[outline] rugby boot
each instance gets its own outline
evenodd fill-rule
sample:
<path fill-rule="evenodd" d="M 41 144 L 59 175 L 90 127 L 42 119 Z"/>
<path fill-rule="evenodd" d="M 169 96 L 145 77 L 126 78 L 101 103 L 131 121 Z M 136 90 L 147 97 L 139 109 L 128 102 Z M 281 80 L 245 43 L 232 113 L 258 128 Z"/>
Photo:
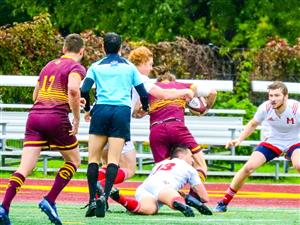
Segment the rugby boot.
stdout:
<path fill-rule="evenodd" d="M 187 205 L 184 204 L 178 201 L 174 201 L 173 204 L 174 209 L 178 210 L 184 214 L 184 216 L 189 217 L 193 217 L 195 216 L 193 211 L 192 208 Z"/>
<path fill-rule="evenodd" d="M 211 210 L 203 203 L 196 198 L 191 195 L 187 194 L 185 198 L 186 204 L 195 208 L 202 214 L 205 215 L 211 215 L 213 214 Z"/>
<path fill-rule="evenodd" d="M 47 215 L 50 221 L 56 225 L 62 225 L 61 219 L 59 218 L 55 204 L 51 204 L 48 200 L 44 198 L 39 204 L 39 208 Z"/>

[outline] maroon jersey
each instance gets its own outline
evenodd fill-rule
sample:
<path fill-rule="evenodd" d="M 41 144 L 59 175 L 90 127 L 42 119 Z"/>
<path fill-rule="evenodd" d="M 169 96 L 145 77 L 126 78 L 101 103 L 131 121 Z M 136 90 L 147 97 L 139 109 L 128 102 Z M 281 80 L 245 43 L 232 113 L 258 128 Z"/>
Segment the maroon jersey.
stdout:
<path fill-rule="evenodd" d="M 176 118 L 181 120 L 184 121 L 184 111 L 186 103 L 185 99 L 180 98 L 172 100 L 168 99 L 159 99 L 149 94 L 150 108 L 150 124 L 154 123 L 155 122 L 164 120 L 168 118 Z M 162 82 L 157 82 L 156 85 L 164 89 L 182 89 L 191 88 L 192 84 L 176 82 L 176 81 L 166 83 Z"/>
<path fill-rule="evenodd" d="M 54 113 L 61 112 L 66 113 L 70 112 L 70 108 L 68 102 L 68 77 L 70 73 L 78 73 L 82 79 L 84 78 L 86 71 L 84 67 L 78 62 L 68 57 L 64 56 L 60 58 L 50 61 L 42 70 L 39 76 L 38 82 L 39 86 L 37 99 L 32 108 L 31 113 L 37 112 L 40 113 Z"/>

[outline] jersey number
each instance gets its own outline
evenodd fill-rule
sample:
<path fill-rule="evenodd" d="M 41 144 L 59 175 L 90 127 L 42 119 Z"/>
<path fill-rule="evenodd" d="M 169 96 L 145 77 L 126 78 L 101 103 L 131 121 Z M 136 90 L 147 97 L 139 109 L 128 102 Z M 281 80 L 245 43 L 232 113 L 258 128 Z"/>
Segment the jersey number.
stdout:
<path fill-rule="evenodd" d="M 55 76 L 53 75 L 50 76 L 48 80 L 48 76 L 46 76 L 48 75 L 44 76 L 43 83 L 41 90 L 43 91 L 50 92 L 52 90 L 52 86 L 55 80 Z M 47 85 L 47 90 L 46 88 Z"/>
<path fill-rule="evenodd" d="M 162 164 L 156 169 L 155 173 L 159 170 L 169 171 L 170 170 L 177 164 L 173 163 L 168 163 L 166 164 Z"/>

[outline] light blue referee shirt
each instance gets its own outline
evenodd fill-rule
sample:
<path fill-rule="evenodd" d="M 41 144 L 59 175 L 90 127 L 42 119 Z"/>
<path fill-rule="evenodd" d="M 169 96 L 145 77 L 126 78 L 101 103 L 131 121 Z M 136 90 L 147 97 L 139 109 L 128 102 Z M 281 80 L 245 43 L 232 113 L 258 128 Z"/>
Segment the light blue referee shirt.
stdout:
<path fill-rule="evenodd" d="M 127 106 L 131 107 L 131 90 L 133 86 L 140 85 L 142 82 L 137 69 L 134 65 L 124 58 L 116 54 L 110 54 L 102 59 L 92 64 L 88 70 L 86 77 L 91 79 L 95 82 L 96 86 L 96 98 L 97 96 L 96 104 L 105 104 L 112 105 Z"/>

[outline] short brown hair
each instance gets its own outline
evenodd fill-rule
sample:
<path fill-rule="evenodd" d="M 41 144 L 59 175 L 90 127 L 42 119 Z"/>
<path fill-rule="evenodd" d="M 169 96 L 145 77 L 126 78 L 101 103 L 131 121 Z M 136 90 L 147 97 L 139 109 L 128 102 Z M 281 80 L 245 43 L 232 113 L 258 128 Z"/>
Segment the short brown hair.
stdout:
<path fill-rule="evenodd" d="M 72 33 L 74 34 L 70 34 L 67 36 L 66 37 L 64 41 L 64 47 L 68 52 L 79 53 L 81 48 L 85 47 L 84 46 L 84 42 L 80 35 L 78 34 Z"/>
<path fill-rule="evenodd" d="M 276 81 L 274 82 L 268 86 L 268 91 L 270 90 L 281 89 L 281 90 L 283 94 L 283 95 L 287 95 L 288 94 L 288 90 L 286 85 L 282 82 L 280 81 Z"/>
<path fill-rule="evenodd" d="M 184 154 L 184 155 L 188 153 L 190 150 L 187 146 L 183 145 L 177 145 L 179 146 L 174 146 L 171 150 L 170 157 L 171 159 L 176 158 L 178 158 L 180 154 Z"/>
<path fill-rule="evenodd" d="M 128 58 L 134 65 L 138 66 L 149 61 L 150 58 L 153 58 L 153 54 L 152 53 L 147 47 L 141 46 L 131 51 L 128 57 Z"/>
<path fill-rule="evenodd" d="M 173 75 L 173 74 L 169 72 L 165 72 L 164 74 L 160 75 L 157 76 L 157 81 L 159 82 L 163 82 L 161 81 L 167 80 L 171 82 L 171 81 L 175 81 L 176 79 L 175 75 Z"/>

